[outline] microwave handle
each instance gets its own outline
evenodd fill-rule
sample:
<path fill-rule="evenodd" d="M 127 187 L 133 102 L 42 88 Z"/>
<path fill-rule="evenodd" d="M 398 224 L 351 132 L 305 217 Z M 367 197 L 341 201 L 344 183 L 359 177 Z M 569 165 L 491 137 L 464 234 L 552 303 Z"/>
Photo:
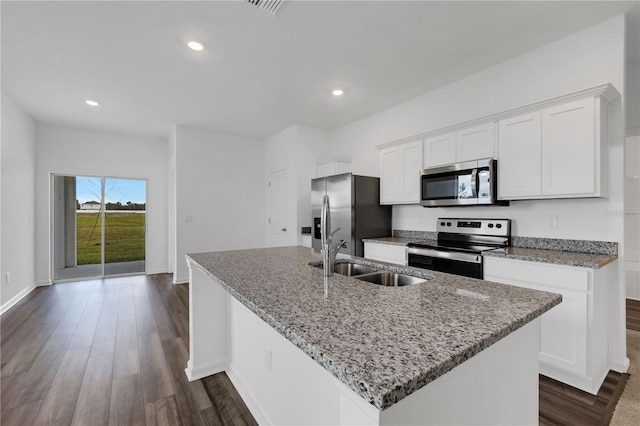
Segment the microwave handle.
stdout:
<path fill-rule="evenodd" d="M 478 177 L 478 170 L 479 169 L 475 168 L 472 170 L 471 179 L 472 198 L 477 199 L 478 195 L 478 184 L 479 186 Z"/>

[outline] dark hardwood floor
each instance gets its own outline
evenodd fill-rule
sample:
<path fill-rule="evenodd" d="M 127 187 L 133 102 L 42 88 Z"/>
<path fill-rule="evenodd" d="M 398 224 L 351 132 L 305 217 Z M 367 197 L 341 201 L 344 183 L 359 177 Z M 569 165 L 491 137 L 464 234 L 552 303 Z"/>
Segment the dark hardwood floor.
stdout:
<path fill-rule="evenodd" d="M 188 285 L 172 286 L 170 275 L 163 274 L 57 284 L 38 288 L 1 317 L 1 421 L 2 426 L 54 425 L 255 425 L 255 421 L 225 373 L 189 383 L 184 372 L 188 358 Z"/>
<path fill-rule="evenodd" d="M 43 425 L 254 425 L 255 421 L 226 375 L 222 373 L 189 383 L 184 372 L 188 357 L 188 285 L 171 285 L 171 275 L 160 274 L 56 284 L 49 287 L 39 287 L 0 318 L 1 380 L 1 425 L 6 426 Z M 626 381 L 626 376 L 610 372 L 597 397 L 540 376 L 540 424 L 608 424 L 613 409 Z M 640 301 L 628 308 L 628 324 L 640 326 Z"/>
<path fill-rule="evenodd" d="M 626 325 L 627 329 L 636 331 L 640 331 L 640 300 L 626 299 L 626 313 L 627 311 L 626 320 Z"/>

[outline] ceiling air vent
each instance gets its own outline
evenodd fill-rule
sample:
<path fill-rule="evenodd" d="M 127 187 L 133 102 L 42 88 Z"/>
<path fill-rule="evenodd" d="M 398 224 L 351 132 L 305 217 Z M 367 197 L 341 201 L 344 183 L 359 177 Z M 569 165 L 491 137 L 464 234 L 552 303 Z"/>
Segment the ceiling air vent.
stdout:
<path fill-rule="evenodd" d="M 278 10 L 282 4 L 284 0 L 244 0 L 247 2 L 257 7 L 258 8 L 268 12 L 275 15 Z"/>

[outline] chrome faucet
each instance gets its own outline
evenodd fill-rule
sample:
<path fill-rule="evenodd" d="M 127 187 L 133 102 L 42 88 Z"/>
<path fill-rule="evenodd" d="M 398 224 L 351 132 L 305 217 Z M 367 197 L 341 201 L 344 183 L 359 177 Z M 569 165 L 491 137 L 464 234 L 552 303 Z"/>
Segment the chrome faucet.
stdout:
<path fill-rule="evenodd" d="M 324 194 L 321 216 L 321 240 L 323 263 L 323 274 L 325 278 L 324 283 L 324 289 L 325 299 L 328 295 L 328 281 L 326 278 L 333 275 L 334 262 L 338 252 L 343 247 L 348 247 L 347 241 L 341 240 L 334 247 L 332 242 L 333 236 L 340 228 L 331 231 L 329 197 Z"/>

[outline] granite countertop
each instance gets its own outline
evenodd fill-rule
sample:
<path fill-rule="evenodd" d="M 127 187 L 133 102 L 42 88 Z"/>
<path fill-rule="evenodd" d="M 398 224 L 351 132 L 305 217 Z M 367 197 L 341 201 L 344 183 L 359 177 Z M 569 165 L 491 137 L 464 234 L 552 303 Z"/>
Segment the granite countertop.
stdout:
<path fill-rule="evenodd" d="M 410 243 L 414 242 L 423 241 L 424 239 L 411 238 L 395 237 L 381 237 L 379 238 L 366 238 L 361 241 L 365 242 L 380 243 L 384 244 L 405 246 Z"/>
<path fill-rule="evenodd" d="M 564 240 L 522 237 L 513 237 L 514 244 L 521 244 L 525 246 L 511 247 L 483 252 L 483 256 L 490 256 L 537 262 L 600 269 L 617 259 L 617 244 L 609 242 L 600 242 L 576 240 Z M 426 238 L 387 237 L 385 238 L 371 238 L 363 239 L 364 242 L 371 242 L 385 244 L 405 246 L 411 242 L 424 241 Z"/>
<path fill-rule="evenodd" d="M 546 263 L 599 269 L 611 263 L 617 259 L 617 255 L 605 254 L 598 254 L 577 252 L 541 249 L 517 247 L 509 247 L 506 249 L 501 249 L 482 252 L 483 256 L 488 256 Z"/>
<path fill-rule="evenodd" d="M 384 287 L 337 274 L 329 278 L 329 298 L 324 300 L 322 269 L 308 264 L 318 259 L 313 257 L 310 249 L 298 246 L 195 254 L 187 254 L 187 261 L 221 284 L 232 295 L 278 332 L 367 401 L 379 409 L 384 410 L 437 378 L 550 309 L 561 301 L 561 295 L 536 291 L 416 268 L 398 266 L 354 257 L 350 261 L 384 269 L 407 273 L 425 278 L 427 282 L 405 287 Z"/>

